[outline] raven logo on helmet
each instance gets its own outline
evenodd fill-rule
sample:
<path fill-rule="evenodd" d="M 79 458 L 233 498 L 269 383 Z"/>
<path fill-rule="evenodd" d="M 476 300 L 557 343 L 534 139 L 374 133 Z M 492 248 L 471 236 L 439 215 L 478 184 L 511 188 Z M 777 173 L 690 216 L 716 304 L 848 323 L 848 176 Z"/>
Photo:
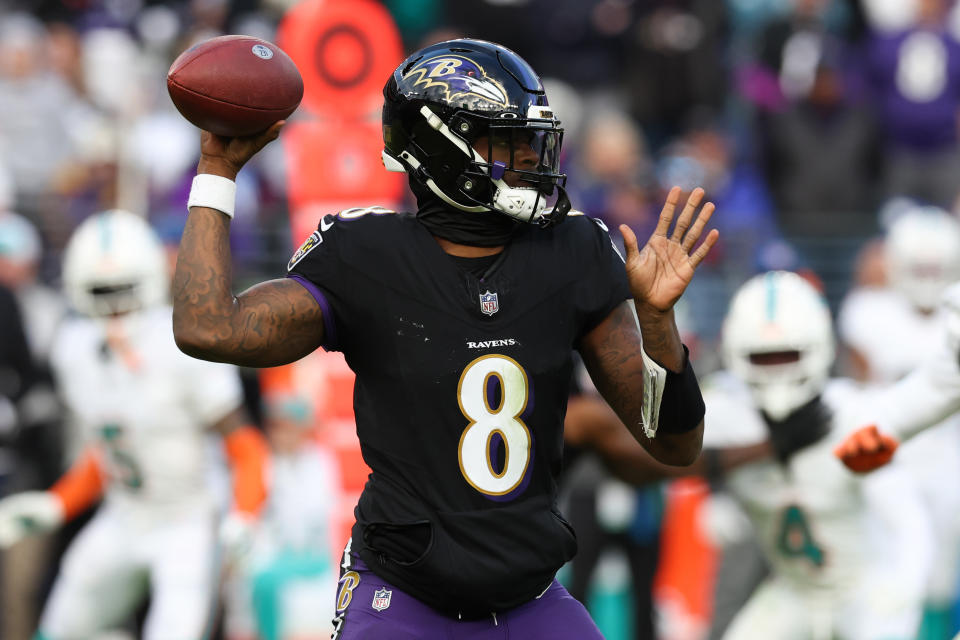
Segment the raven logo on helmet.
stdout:
<path fill-rule="evenodd" d="M 415 66 L 404 79 L 403 85 L 412 80 L 411 86 L 426 89 L 437 87 L 442 91 L 445 101 L 452 102 L 467 95 L 474 96 L 501 108 L 508 106 L 507 91 L 497 82 L 488 76 L 480 65 L 465 56 L 444 55 L 426 59 Z"/>

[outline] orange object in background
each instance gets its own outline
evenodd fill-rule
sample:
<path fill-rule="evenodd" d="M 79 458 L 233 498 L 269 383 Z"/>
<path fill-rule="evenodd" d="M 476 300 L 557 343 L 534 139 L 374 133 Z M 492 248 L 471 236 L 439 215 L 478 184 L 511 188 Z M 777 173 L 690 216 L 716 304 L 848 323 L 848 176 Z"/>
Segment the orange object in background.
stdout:
<path fill-rule="evenodd" d="M 382 98 L 381 92 L 386 80 L 403 58 L 403 49 L 398 31 L 389 13 L 381 3 L 370 0 L 306 0 L 295 5 L 286 14 L 278 29 L 277 43 L 295 62 L 304 80 L 304 97 L 300 109 L 325 118 L 334 119 L 378 121 Z"/>
<path fill-rule="evenodd" d="M 327 214 L 334 214 L 343 209 L 376 205 L 394 209 L 402 199 L 406 185 L 406 174 L 387 172 L 381 161 L 383 143 L 380 125 L 361 122 L 340 126 L 318 121 L 291 122 L 285 129 L 282 140 L 287 160 L 287 182 L 293 246 L 297 246 L 316 229 L 320 219 Z"/>
<path fill-rule="evenodd" d="M 286 13 L 277 31 L 277 44 L 292 58 L 304 79 L 304 98 L 281 136 L 286 159 L 292 245 L 297 246 L 316 229 L 321 217 L 349 208 L 376 205 L 395 209 L 405 193 L 406 176 L 385 171 L 380 158 L 383 145 L 380 118 L 383 86 L 404 55 L 399 33 L 386 7 L 374 0 L 305 0 L 292 6 Z M 341 492 L 332 551 L 338 559 L 354 521 L 353 508 L 370 472 L 360 454 L 352 406 L 354 376 L 340 353 L 318 351 L 289 366 L 261 372 L 264 392 L 291 392 L 309 400 L 313 408 L 318 442 L 337 456 L 341 471 Z"/>
<path fill-rule="evenodd" d="M 708 483 L 699 478 L 691 477 L 678 479 L 669 483 L 666 492 L 666 503 L 661 535 L 661 546 L 659 566 L 654 585 L 654 596 L 662 615 L 661 639 L 666 640 L 697 640 L 706 637 L 713 612 L 713 591 L 718 562 L 718 552 L 703 535 L 699 520 L 700 509 L 709 497 Z"/>

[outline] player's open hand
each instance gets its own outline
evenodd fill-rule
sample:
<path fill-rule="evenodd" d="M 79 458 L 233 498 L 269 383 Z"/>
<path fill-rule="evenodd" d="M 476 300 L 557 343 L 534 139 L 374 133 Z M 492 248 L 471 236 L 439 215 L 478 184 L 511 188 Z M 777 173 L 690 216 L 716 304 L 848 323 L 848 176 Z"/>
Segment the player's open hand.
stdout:
<path fill-rule="evenodd" d="M 633 296 L 641 304 L 658 313 L 668 312 L 680 297 L 692 279 L 695 270 L 718 240 L 719 233 L 716 229 L 710 230 L 698 248 L 694 249 L 715 209 L 714 203 L 708 202 L 700 208 L 704 195 L 704 190 L 698 187 L 692 191 L 669 237 L 668 233 L 681 192 L 680 188 L 675 186 L 671 189 L 661 212 L 657 227 L 643 248 L 639 250 L 636 236 L 627 225 L 620 225 L 626 249 L 626 270 Z"/>
<path fill-rule="evenodd" d="M 209 173 L 233 179 L 239 171 L 246 163 L 251 158 L 267 144 L 277 138 L 286 121 L 282 120 L 275 123 L 263 132 L 249 136 L 229 138 L 217 135 L 207 131 L 201 131 L 201 157 L 197 173 Z"/>
<path fill-rule="evenodd" d="M 834 455 L 842 461 L 844 465 L 854 472 L 863 473 L 873 471 L 889 463 L 898 447 L 897 439 L 879 431 L 875 425 L 868 425 L 855 431 L 845 438 L 833 451 Z"/>

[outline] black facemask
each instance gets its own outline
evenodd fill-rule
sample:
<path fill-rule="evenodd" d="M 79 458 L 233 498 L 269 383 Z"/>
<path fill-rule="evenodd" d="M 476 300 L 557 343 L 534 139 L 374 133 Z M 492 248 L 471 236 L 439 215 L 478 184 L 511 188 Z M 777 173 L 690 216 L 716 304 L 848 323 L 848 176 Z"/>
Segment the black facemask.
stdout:
<path fill-rule="evenodd" d="M 411 177 L 410 186 L 417 200 L 418 207 L 417 218 L 427 229 L 433 235 L 455 243 L 472 246 L 485 247 L 502 246 L 508 243 L 524 223 L 495 212 L 469 212 L 460 210 L 445 203 L 427 188 Z"/>
<path fill-rule="evenodd" d="M 785 463 L 796 452 L 819 441 L 828 433 L 832 416 L 830 410 L 818 396 L 797 409 L 783 420 L 774 420 L 765 414 L 763 416 L 769 431 L 771 444 L 779 461 Z"/>

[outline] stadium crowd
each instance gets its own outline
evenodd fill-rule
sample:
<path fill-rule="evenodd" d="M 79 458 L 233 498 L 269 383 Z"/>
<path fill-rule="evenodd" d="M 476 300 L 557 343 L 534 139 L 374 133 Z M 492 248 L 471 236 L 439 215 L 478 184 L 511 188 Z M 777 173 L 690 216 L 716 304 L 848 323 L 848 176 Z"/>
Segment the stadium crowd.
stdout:
<path fill-rule="evenodd" d="M 876 385 L 893 383 L 937 351 L 932 341 L 944 325 L 938 297 L 960 275 L 960 3 L 953 0 L 382 0 L 398 27 L 406 53 L 450 37 L 492 40 L 515 50 L 538 71 L 565 129 L 562 162 L 573 207 L 615 228 L 624 223 L 646 239 L 672 186 L 704 188 L 718 210 L 711 222 L 721 236 L 680 303 L 677 320 L 701 380 L 730 366 L 724 324 L 734 294 L 753 276 L 775 270 L 796 271 L 825 298 L 836 329 L 836 358 L 827 358 L 822 372 Z M 21 326 L 32 363 L 23 375 L 24 351 L 0 346 L 0 496 L 50 487 L 78 452 L 51 366 L 51 348 L 69 311 L 61 274 L 64 251 L 76 227 L 99 211 L 123 208 L 147 219 L 173 260 L 187 216 L 186 202 L 200 147 L 199 132 L 176 112 L 165 90 L 164 76 L 173 58 L 194 43 L 225 33 L 244 33 L 275 41 L 278 27 L 296 0 L 8 0 L 0 11 L 0 291 L 15 295 L 21 322 L 0 314 L 5 343 Z M 609 638 L 720 639 L 755 588 L 775 569 L 757 547 L 744 506 L 733 501 L 736 479 L 714 466 L 703 480 L 626 482 L 594 456 L 584 455 L 566 472 L 565 509 L 581 537 L 580 555 L 561 576 Z M 226 574 L 218 633 L 228 639 L 326 637 L 336 586 L 336 555 L 365 469 L 350 442 L 349 377 L 341 360 L 323 355 L 304 380 L 292 385 L 283 374 L 241 370 L 247 408 L 269 441 L 274 456 L 272 492 L 250 561 Z M 915 532 L 918 542 L 940 550 L 924 576 L 926 605 L 915 638 L 943 640 L 960 631 L 960 503 L 960 432 L 954 423 L 904 446 L 903 465 L 915 480 L 933 533 Z M 238 177 L 238 206 L 231 233 L 238 285 L 278 276 L 300 239 L 292 239 L 284 146 L 268 145 Z M 83 519 L 54 535 L 27 539 L 0 555 L 0 638 L 18 640 L 32 637 L 63 550 Z M 303 487 L 328 487 L 331 500 L 319 499 Z M 577 394 L 591 394 L 589 382 L 579 381 Z"/>

